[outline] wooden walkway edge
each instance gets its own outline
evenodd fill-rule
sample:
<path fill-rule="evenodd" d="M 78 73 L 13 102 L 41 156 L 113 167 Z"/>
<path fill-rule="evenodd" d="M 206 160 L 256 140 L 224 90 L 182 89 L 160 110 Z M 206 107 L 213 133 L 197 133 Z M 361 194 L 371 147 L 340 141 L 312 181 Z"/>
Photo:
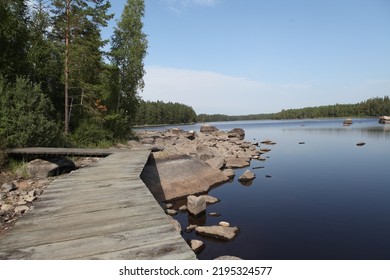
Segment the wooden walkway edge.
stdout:
<path fill-rule="evenodd" d="M 35 259 L 45 260 L 52 259 L 114 259 L 118 260 L 151 259 L 196 259 L 196 256 L 170 222 L 168 218 L 151 193 L 139 177 L 151 151 L 141 150 L 131 150 L 127 152 L 119 152 L 102 159 L 94 165 L 81 169 L 51 183 L 35 204 L 35 208 L 24 215 L 7 234 L 0 239 L 0 259 L 22 259 L 26 260 Z"/>

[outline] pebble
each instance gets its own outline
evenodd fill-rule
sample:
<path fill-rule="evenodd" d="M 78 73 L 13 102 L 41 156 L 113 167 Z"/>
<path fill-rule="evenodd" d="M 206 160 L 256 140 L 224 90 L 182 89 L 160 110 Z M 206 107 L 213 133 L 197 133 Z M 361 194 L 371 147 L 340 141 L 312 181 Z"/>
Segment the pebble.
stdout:
<path fill-rule="evenodd" d="M 188 226 L 187 226 L 185 231 L 188 233 L 192 232 L 197 226 L 198 225 L 190 225 Z"/>
<path fill-rule="evenodd" d="M 179 211 L 183 212 L 188 210 L 188 209 L 186 205 L 182 205 L 179 209 Z"/>
<path fill-rule="evenodd" d="M 176 215 L 178 212 L 176 210 L 172 209 L 167 209 L 166 212 L 168 215 Z"/>
<path fill-rule="evenodd" d="M 11 182 L 12 183 L 4 183 L 1 187 L 1 191 L 6 192 L 10 192 L 17 189 L 16 185 L 15 184 Z"/>
<path fill-rule="evenodd" d="M 14 210 L 15 213 L 24 213 L 29 210 L 29 207 L 24 205 L 22 206 L 17 206 Z"/>
<path fill-rule="evenodd" d="M 230 223 L 223 221 L 219 222 L 219 225 L 225 227 L 229 227 L 230 225 Z"/>
<path fill-rule="evenodd" d="M 214 212 L 210 212 L 208 215 L 212 217 L 219 217 L 222 215 L 220 213 Z"/>

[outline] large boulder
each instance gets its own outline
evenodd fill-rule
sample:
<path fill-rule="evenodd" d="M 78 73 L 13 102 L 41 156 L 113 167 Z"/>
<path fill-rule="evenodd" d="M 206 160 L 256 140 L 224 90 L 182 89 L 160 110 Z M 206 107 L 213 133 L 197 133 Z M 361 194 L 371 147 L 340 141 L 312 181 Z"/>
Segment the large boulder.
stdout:
<path fill-rule="evenodd" d="M 200 129 L 200 132 L 206 134 L 211 134 L 211 133 L 219 131 L 219 129 L 214 126 L 207 124 L 203 125 L 202 125 Z"/>
<path fill-rule="evenodd" d="M 198 234 L 224 240 L 230 241 L 231 240 L 235 237 L 239 230 L 237 227 L 227 227 L 221 226 L 217 225 L 219 226 L 199 226 L 195 228 L 195 229 Z"/>
<path fill-rule="evenodd" d="M 150 157 L 141 174 L 141 178 L 158 201 L 171 201 L 175 199 L 186 197 L 189 195 L 207 192 L 210 188 L 221 184 L 230 180 L 229 178 L 219 170 L 211 167 L 208 164 L 201 160 L 187 155 L 171 153 L 171 152 L 164 151 L 162 152 L 153 153 Z"/>
<path fill-rule="evenodd" d="M 52 176 L 56 176 L 64 173 L 68 173 L 76 169 L 75 163 L 71 160 L 65 157 L 61 157 L 59 158 L 50 158 L 45 160 L 41 159 L 36 159 L 28 163 L 26 167 L 28 175 L 32 177 L 40 178 L 44 178 Z"/>
<path fill-rule="evenodd" d="M 228 132 L 230 138 L 231 137 L 236 137 L 242 140 L 245 138 L 245 131 L 241 128 L 235 128 L 233 129 Z"/>

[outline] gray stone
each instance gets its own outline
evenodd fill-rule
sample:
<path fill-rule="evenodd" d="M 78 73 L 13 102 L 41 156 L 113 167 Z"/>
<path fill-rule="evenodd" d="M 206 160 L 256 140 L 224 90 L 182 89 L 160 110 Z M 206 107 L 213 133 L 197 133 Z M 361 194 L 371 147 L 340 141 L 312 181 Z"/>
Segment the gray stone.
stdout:
<path fill-rule="evenodd" d="M 206 159 L 206 163 L 210 165 L 212 167 L 216 169 L 222 169 L 224 167 L 225 163 L 225 158 L 220 156 L 216 156 L 216 157 L 211 158 L 207 160 Z"/>
<path fill-rule="evenodd" d="M 195 229 L 197 233 L 203 235 L 212 237 L 218 239 L 227 240 L 229 241 L 233 239 L 237 234 L 239 230 L 237 227 L 227 227 L 221 226 L 217 225 L 219 226 L 199 226 Z"/>
<path fill-rule="evenodd" d="M 196 134 L 195 131 L 191 130 L 192 131 L 188 131 L 187 134 L 186 132 L 184 136 L 188 139 L 190 140 L 194 140 L 196 138 Z"/>
<path fill-rule="evenodd" d="M 12 205 L 8 204 L 3 204 L 0 209 L 3 211 L 8 211 L 13 209 L 14 207 Z"/>
<path fill-rule="evenodd" d="M 202 241 L 194 239 L 189 241 L 189 244 L 192 250 L 196 253 L 198 253 L 202 251 L 205 245 L 204 244 Z"/>
<path fill-rule="evenodd" d="M 17 213 L 22 213 L 20 214 L 24 213 L 29 210 L 29 207 L 24 205 L 20 206 L 15 207 L 14 212 Z"/>
<path fill-rule="evenodd" d="M 235 128 L 231 130 L 227 133 L 229 133 L 229 137 L 236 137 L 242 140 L 245 138 L 245 131 L 241 128 Z"/>
<path fill-rule="evenodd" d="M 203 197 L 205 200 L 207 205 L 208 204 L 214 204 L 220 201 L 219 199 L 209 195 L 201 195 L 198 197 Z"/>
<path fill-rule="evenodd" d="M 196 147 L 196 151 L 198 155 L 199 158 L 204 161 L 207 161 L 211 159 L 215 156 L 212 148 L 206 145 L 202 144 L 201 144 Z"/>
<path fill-rule="evenodd" d="M 52 158 L 47 160 L 37 159 L 32 161 L 27 164 L 27 171 L 29 175 L 33 177 L 44 178 L 52 176 L 56 176 L 64 173 L 68 173 L 76 169 L 75 163 L 67 158 L 63 157 L 61 158 Z"/>
<path fill-rule="evenodd" d="M 247 159 L 249 158 L 240 157 L 236 158 L 232 157 L 231 158 L 227 158 L 226 163 L 226 168 L 242 168 L 250 165 L 250 160 Z"/>
<path fill-rule="evenodd" d="M 240 258 L 235 256 L 225 255 L 224 256 L 220 256 L 220 257 L 213 259 L 216 260 L 244 260 Z"/>
<path fill-rule="evenodd" d="M 200 129 L 200 132 L 206 134 L 208 134 L 219 131 L 219 129 L 214 126 L 207 124 L 206 125 L 202 125 Z"/>
<path fill-rule="evenodd" d="M 149 145 L 154 144 L 155 140 L 154 138 L 145 138 L 140 141 L 142 143 L 140 144 L 145 144 Z"/>
<path fill-rule="evenodd" d="M 216 212 L 210 212 L 208 215 L 212 217 L 219 217 L 222 215 L 220 213 Z"/>
<path fill-rule="evenodd" d="M 199 225 L 192 225 L 192 224 L 186 227 L 186 232 L 189 233 L 193 231 L 194 229 L 195 231 L 195 228 Z"/>
<path fill-rule="evenodd" d="M 179 207 L 179 211 L 184 212 L 188 210 L 187 206 L 185 205 L 183 205 Z"/>
<path fill-rule="evenodd" d="M 5 215 L 6 213 L 6 211 L 0 210 L 0 217 Z"/>
<path fill-rule="evenodd" d="M 254 173 L 253 173 L 249 170 L 247 170 L 239 177 L 238 181 L 241 182 L 245 182 L 253 180 L 256 177 Z"/>
<path fill-rule="evenodd" d="M 227 177 L 231 178 L 234 178 L 235 177 L 235 173 L 234 170 L 229 168 L 230 169 L 226 169 L 222 171 L 224 175 L 225 174 Z"/>
<path fill-rule="evenodd" d="M 219 225 L 225 227 L 230 227 L 230 223 L 229 223 L 225 221 L 221 221 L 220 220 Z"/>
<path fill-rule="evenodd" d="M 203 214 L 206 210 L 206 202 L 205 198 L 201 197 L 198 197 L 191 195 L 187 197 L 187 206 L 188 210 L 192 215 L 197 216 Z"/>
<path fill-rule="evenodd" d="M 176 210 L 172 209 L 167 209 L 166 212 L 168 215 L 176 215 L 178 212 Z"/>
<path fill-rule="evenodd" d="M 5 193 L 13 191 L 17 189 L 16 185 L 12 182 L 7 182 L 9 183 L 4 183 L 1 187 L 1 191 L 5 192 Z"/>

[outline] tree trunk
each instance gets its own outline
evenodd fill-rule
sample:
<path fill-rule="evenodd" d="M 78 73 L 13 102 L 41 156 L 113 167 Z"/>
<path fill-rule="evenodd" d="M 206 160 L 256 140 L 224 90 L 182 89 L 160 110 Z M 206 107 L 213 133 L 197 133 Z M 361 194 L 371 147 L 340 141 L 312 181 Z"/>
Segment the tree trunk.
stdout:
<path fill-rule="evenodd" d="M 72 0 L 66 0 L 66 21 L 65 42 L 65 68 L 64 72 L 65 78 L 64 85 L 65 105 L 65 115 L 64 119 L 65 127 L 65 132 L 66 136 L 69 132 L 69 116 L 68 95 L 68 90 L 69 70 L 68 66 L 69 62 L 69 43 L 70 23 L 69 24 L 70 17 L 70 1 Z"/>

